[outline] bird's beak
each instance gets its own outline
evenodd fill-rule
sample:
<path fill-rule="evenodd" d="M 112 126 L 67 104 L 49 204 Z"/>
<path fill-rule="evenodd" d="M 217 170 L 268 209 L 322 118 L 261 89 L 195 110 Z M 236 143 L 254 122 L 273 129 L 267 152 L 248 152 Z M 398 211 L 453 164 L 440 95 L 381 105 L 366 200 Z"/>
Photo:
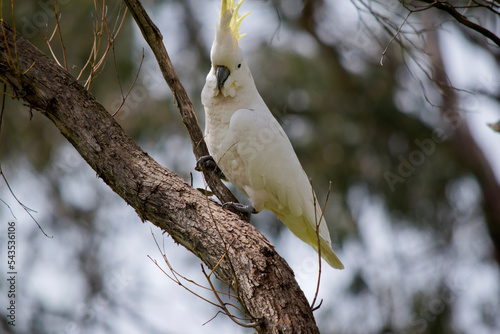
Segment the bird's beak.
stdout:
<path fill-rule="evenodd" d="M 216 69 L 217 86 L 219 90 L 220 91 L 224 84 L 230 74 L 230 73 L 229 69 L 225 66 L 224 66 L 220 65 L 222 66 L 217 66 Z"/>

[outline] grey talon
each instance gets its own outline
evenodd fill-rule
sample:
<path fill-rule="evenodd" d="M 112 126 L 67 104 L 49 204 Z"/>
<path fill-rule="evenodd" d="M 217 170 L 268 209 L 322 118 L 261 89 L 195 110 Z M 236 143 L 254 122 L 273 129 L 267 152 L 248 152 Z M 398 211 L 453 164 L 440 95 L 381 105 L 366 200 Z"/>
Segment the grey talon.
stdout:
<path fill-rule="evenodd" d="M 239 203 L 231 202 L 227 202 L 222 205 L 223 208 L 233 208 L 238 211 L 243 213 L 250 214 L 254 214 L 258 213 L 252 205 L 246 205 Z"/>

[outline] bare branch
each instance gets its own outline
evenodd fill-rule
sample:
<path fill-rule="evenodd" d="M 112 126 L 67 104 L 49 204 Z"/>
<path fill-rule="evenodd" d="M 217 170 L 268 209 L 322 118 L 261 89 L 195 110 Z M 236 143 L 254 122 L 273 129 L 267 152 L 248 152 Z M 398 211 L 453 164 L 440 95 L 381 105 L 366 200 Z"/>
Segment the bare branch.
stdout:
<path fill-rule="evenodd" d="M 140 70 L 141 70 L 144 58 L 144 50 L 143 48 L 141 60 L 136 74 L 130 87 L 126 94 L 124 95 L 122 87 L 118 73 L 115 54 L 114 45 L 113 46 L 113 57 L 115 69 L 117 76 L 118 81 L 121 95 L 122 95 L 122 101 L 116 110 L 112 115 L 114 117 L 120 110 L 125 103 L 128 97 L 134 86 L 136 81 L 139 76 Z"/>
<path fill-rule="evenodd" d="M 23 204 L 17 197 L 14 193 L 8 182 L 6 177 L 0 165 L 0 174 L 2 177 L 9 191 L 14 198 L 17 202 L 25 211 L 32 219 L 36 224 L 40 230 L 45 236 L 49 238 L 53 238 L 53 236 L 49 236 L 43 229 L 36 219 L 32 214 L 32 212 L 36 213 L 37 211 L 34 210 Z M 2 200 L 8 207 L 10 210 L 10 206 L 9 206 Z M 12 209 L 11 212 L 12 214 Z"/>
<path fill-rule="evenodd" d="M 219 303 L 220 307 L 222 308 L 224 313 L 234 322 L 240 326 L 250 328 L 256 327 L 261 325 L 262 323 L 262 319 L 254 322 L 248 323 L 244 323 L 236 319 L 229 311 L 226 307 L 225 305 L 226 305 L 221 299 L 211 281 L 210 277 L 205 271 L 203 265 L 201 265 L 202 271 L 206 278 Z"/>
<path fill-rule="evenodd" d="M 58 5 L 57 0 L 51 0 L 52 7 L 54 12 L 56 23 L 56 29 L 58 33 L 62 50 L 63 54 L 64 64 L 64 68 L 68 71 L 68 67 L 66 53 L 66 48 L 64 44 L 60 25 L 60 15 L 58 11 Z M 50 41 L 46 41 L 49 46 L 50 49 Z"/>
<path fill-rule="evenodd" d="M 445 1 L 425 0 L 418 0 L 427 3 L 431 6 L 448 13 L 450 15 L 454 18 L 461 24 L 481 34 L 493 42 L 500 47 L 500 38 L 492 32 L 484 27 L 471 21 L 464 15 L 463 15 L 456 10 L 457 7 Z M 486 7 L 492 9 L 489 7 L 483 6 Z"/>
<path fill-rule="evenodd" d="M 80 70 L 76 80 L 79 80 L 89 66 L 90 72 L 84 85 L 88 90 L 96 76 L 97 72 L 103 65 L 111 49 L 114 49 L 114 43 L 122 27 L 127 13 L 127 8 L 122 14 L 120 9 L 115 22 L 114 30 L 110 29 L 106 17 L 107 7 L 104 0 L 102 4 L 100 0 L 94 0 L 95 15 L 94 36 L 94 42 L 88 58 L 86 62 Z M 104 33 L 106 33 L 107 39 L 106 48 L 101 56 L 100 51 Z"/>
<path fill-rule="evenodd" d="M 135 0 L 124 0 L 146 40 L 151 48 L 155 56 L 160 67 L 161 71 L 173 94 L 175 103 L 179 109 L 184 123 L 190 135 L 192 146 L 196 159 L 198 159 L 209 154 L 194 108 L 174 69 L 167 52 L 162 41 L 163 37 L 159 30 L 150 18 L 139 1 Z M 231 202 L 239 202 L 227 188 L 213 171 L 209 171 L 202 167 L 205 179 L 216 197 L 220 199 L 222 203 Z"/>
<path fill-rule="evenodd" d="M 319 229 L 324 213 L 324 209 L 322 210 L 319 220 L 317 214 L 317 200 L 316 195 L 313 189 L 312 179 L 309 179 L 311 187 L 311 193 L 312 191 L 314 209 L 315 223 L 315 231 L 317 240 L 318 254 L 318 276 L 316 289 L 314 297 L 310 307 L 313 311 L 320 307 L 322 300 L 319 305 L 320 306 L 315 307 L 315 305 L 319 291 L 321 279 L 322 266 L 321 261 L 321 241 L 320 236 Z M 326 202 L 325 207 L 326 209 Z"/>
<path fill-rule="evenodd" d="M 389 48 L 392 43 L 397 37 L 401 31 L 402 28 L 405 24 L 408 19 L 412 13 L 413 12 L 409 12 L 401 24 L 398 28 L 396 32 L 390 40 L 387 45 L 382 54 L 380 61 L 380 65 L 383 66 L 383 61 L 386 54 Z"/>
<path fill-rule="evenodd" d="M 306 299 L 294 278 L 293 272 L 268 241 L 251 225 L 234 214 L 225 210 L 219 205 L 192 187 L 176 174 L 160 165 L 139 147 L 95 98 L 68 73 L 19 34 L 14 38 L 14 32 L 3 22 L 3 34 L 0 38 L 0 79 L 9 84 L 33 109 L 38 110 L 52 122 L 103 180 L 136 211 L 141 219 L 149 221 L 171 235 L 173 239 L 196 255 L 210 268 L 215 268 L 218 276 L 229 283 L 252 318 L 262 320 L 262 324 L 254 329 L 259 333 L 318 333 L 312 312 Z M 6 52 L 7 48 L 14 49 L 14 43 L 19 50 L 17 62 L 13 63 Z M 223 261 L 219 262 L 226 252 Z"/>

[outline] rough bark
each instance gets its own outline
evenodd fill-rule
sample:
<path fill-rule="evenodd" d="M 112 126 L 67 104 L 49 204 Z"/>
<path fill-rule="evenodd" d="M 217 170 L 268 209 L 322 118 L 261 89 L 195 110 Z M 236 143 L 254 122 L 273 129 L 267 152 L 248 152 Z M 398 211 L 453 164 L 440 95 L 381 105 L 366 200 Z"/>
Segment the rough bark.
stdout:
<path fill-rule="evenodd" d="M 174 70 L 167 52 L 163 43 L 163 37 L 159 30 L 148 15 L 139 1 L 135 0 L 124 0 L 142 33 L 145 39 L 148 43 L 156 58 L 162 73 L 174 96 L 174 100 L 179 109 L 183 122 L 187 129 L 191 139 L 194 154 L 197 160 L 203 156 L 209 155 L 208 149 L 203 137 L 194 108 L 186 92 Z M 224 185 L 214 171 L 203 170 L 205 179 L 215 195 L 224 203 L 229 202 L 238 202 L 234 196 Z M 250 218 L 240 213 L 241 217 Z"/>
<path fill-rule="evenodd" d="M 149 221 L 171 235 L 173 239 L 199 257 L 209 268 L 213 268 L 228 250 L 227 254 L 215 270 L 223 280 L 230 283 L 238 295 L 243 305 L 254 318 L 261 321 L 261 325 L 255 328 L 258 333 L 318 333 L 312 312 L 306 299 L 296 282 L 292 271 L 267 240 L 251 225 L 235 214 L 224 210 L 216 203 L 188 185 L 184 180 L 171 171 L 158 164 L 131 139 L 97 100 L 78 83 L 73 77 L 20 35 L 15 33 L 3 23 L 0 39 L 0 79 L 10 85 L 19 97 L 52 121 L 60 131 L 103 180 L 130 205 L 136 210 L 141 219 Z"/>

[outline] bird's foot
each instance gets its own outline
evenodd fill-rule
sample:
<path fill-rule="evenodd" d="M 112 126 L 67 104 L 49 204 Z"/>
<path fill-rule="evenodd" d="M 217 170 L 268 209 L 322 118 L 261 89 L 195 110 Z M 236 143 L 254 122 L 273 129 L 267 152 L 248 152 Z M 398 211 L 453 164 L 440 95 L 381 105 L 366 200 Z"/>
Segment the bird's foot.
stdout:
<path fill-rule="evenodd" d="M 195 170 L 197 171 L 201 171 L 203 170 L 203 166 L 208 169 L 213 169 L 217 167 L 217 165 L 211 155 L 206 155 L 201 157 L 197 160 Z"/>
<path fill-rule="evenodd" d="M 225 175 L 223 173 L 217 165 L 215 161 L 211 155 L 206 155 L 199 158 L 196 164 L 195 170 L 200 172 L 203 171 L 203 167 L 208 170 L 213 170 L 220 179 L 226 179 Z"/>
<path fill-rule="evenodd" d="M 258 213 L 252 205 L 246 205 L 239 203 L 231 202 L 227 202 L 222 205 L 223 208 L 232 208 L 240 212 L 247 214 L 254 214 Z"/>

